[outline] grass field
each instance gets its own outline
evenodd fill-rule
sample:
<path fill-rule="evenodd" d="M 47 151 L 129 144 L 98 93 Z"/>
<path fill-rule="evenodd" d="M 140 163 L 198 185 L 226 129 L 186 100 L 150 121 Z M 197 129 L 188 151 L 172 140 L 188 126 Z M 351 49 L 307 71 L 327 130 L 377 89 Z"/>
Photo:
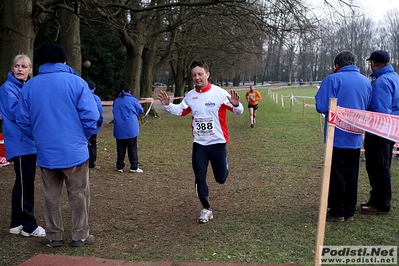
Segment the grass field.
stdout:
<path fill-rule="evenodd" d="M 13 182 L 13 170 L 11 166 L 0 168 L 0 265 L 17 265 L 38 253 L 72 255 L 138 261 L 232 262 L 251 263 L 295 263 L 305 265 L 313 265 L 323 164 L 324 147 L 320 116 L 312 107 L 304 107 L 296 102 L 290 109 L 289 98 L 284 98 L 284 108 L 279 97 L 278 104 L 267 89 L 258 88 L 264 98 L 259 105 L 257 124 L 251 129 L 247 110 L 244 99 L 245 113 L 241 116 L 227 115 L 231 141 L 228 145 L 230 175 L 225 185 L 219 185 L 213 180 L 212 171 L 208 171 L 208 182 L 215 219 L 204 225 L 195 223 L 201 207 L 195 193 L 191 160 L 192 138 L 190 131 L 190 117 L 173 117 L 160 109 L 158 117 L 147 118 L 141 129 L 139 141 L 140 168 L 144 169 L 144 174 L 120 173 L 115 172 L 116 152 L 111 123 L 104 125 L 98 137 L 98 164 L 101 170 L 91 170 L 91 211 L 90 218 L 91 232 L 97 239 L 94 245 L 76 249 L 69 247 L 71 226 L 68 205 L 64 190 L 62 206 L 65 230 L 65 246 L 53 249 L 42 246 L 39 239 L 26 238 L 8 234 L 10 214 L 10 201 Z M 355 213 L 355 220 L 342 223 L 327 223 L 324 245 L 397 245 L 399 237 L 398 201 L 399 173 L 399 161 L 393 160 L 392 165 L 392 177 L 393 189 L 392 210 L 389 215 L 371 216 Z M 316 87 L 288 87 L 272 91 L 279 96 L 315 96 Z M 360 158 L 360 169 L 358 201 L 368 200 L 369 186 L 364 161 Z M 37 170 L 36 213 L 39 223 L 44 226 L 43 205 L 41 180 Z M 305 99 L 306 104 L 314 104 L 314 99 L 296 98 L 301 102 Z M 245 91 L 239 91 L 243 99 Z"/>

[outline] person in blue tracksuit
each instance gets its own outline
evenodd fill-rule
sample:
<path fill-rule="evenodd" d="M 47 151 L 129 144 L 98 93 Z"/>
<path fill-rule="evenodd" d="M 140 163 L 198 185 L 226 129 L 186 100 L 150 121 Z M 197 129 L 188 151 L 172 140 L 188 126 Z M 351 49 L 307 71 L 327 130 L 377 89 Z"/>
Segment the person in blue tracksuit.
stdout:
<path fill-rule="evenodd" d="M 352 220 L 356 209 L 359 167 L 360 150 L 363 143 L 363 138 L 362 134 L 357 134 L 344 131 L 338 128 L 335 128 L 330 179 L 328 202 L 329 209 L 327 219 L 329 221 L 341 222 L 347 220 Z M 356 57 L 351 51 L 342 51 L 335 57 L 334 64 L 335 68 L 334 73 L 328 76 L 323 80 L 315 97 L 317 112 L 325 114 L 325 135 L 327 126 L 329 103 L 329 98 L 337 98 L 337 105 L 341 107 L 362 110 L 367 110 L 371 102 L 372 89 L 369 79 L 361 74 L 356 66 Z"/>
<path fill-rule="evenodd" d="M 138 116 L 144 112 L 143 108 L 136 98 L 131 93 L 131 86 L 127 83 L 122 83 L 118 95 L 114 100 L 112 113 L 114 117 L 114 124 L 113 135 L 116 140 L 117 152 L 116 168 L 118 172 L 123 172 L 125 165 L 124 161 L 126 152 L 127 149 L 129 157 L 130 167 L 129 171 L 135 173 L 140 173 L 144 171 L 138 167 L 138 161 L 137 140 L 140 130 L 139 125 Z"/>
<path fill-rule="evenodd" d="M 6 160 L 14 163 L 15 181 L 12 192 L 11 207 L 11 220 L 9 233 L 18 235 L 44 237 L 45 235 L 45 230 L 37 224 L 34 212 L 34 199 L 35 185 L 34 187 L 36 168 L 36 151 L 35 142 L 27 137 L 21 130 L 16 123 L 16 111 L 22 88 L 25 82 L 30 78 L 29 76 L 32 72 L 32 66 L 30 58 L 26 55 L 20 54 L 13 59 L 12 71 L 8 73 L 7 80 L 0 88 L 0 111 L 3 117 L 3 130 L 6 154 Z"/>
<path fill-rule="evenodd" d="M 93 96 L 96 102 L 100 116 L 100 117 L 97 123 L 97 128 L 96 133 L 92 135 L 89 139 L 88 147 L 89 153 L 89 168 L 95 168 L 99 169 L 101 167 L 95 164 L 97 157 L 97 135 L 103 123 L 104 118 L 103 117 L 103 109 L 100 97 L 95 94 L 96 86 L 94 82 L 90 81 L 89 80 L 88 85 L 93 94 Z"/>
<path fill-rule="evenodd" d="M 364 143 L 366 163 L 366 168 L 368 175 L 371 188 L 369 200 L 361 203 L 361 212 L 367 214 L 372 214 L 389 213 L 391 208 L 392 189 L 391 186 L 391 167 L 392 153 L 394 142 L 366 131 Z M 367 60 L 370 64 L 371 69 L 373 73 L 370 75 L 373 79 L 372 84 L 373 91 L 371 104 L 368 110 L 370 111 L 394 115 L 399 115 L 399 77 L 390 63 L 390 57 L 388 52 L 382 50 L 378 50 L 373 52 Z"/>
<path fill-rule="evenodd" d="M 97 123 L 100 117 L 96 103 L 86 82 L 70 67 L 66 64 L 66 54 L 64 48 L 58 44 L 46 43 L 38 51 L 37 60 L 40 66 L 38 75 L 28 81 L 24 86 L 18 104 L 16 121 L 26 135 L 35 140 L 37 152 L 37 163 L 41 170 L 44 192 L 46 235 L 42 244 L 52 247 L 60 247 L 63 243 L 63 234 L 64 230 L 61 212 L 61 193 L 64 181 L 66 186 L 72 222 L 72 247 L 78 247 L 94 243 L 95 237 L 89 234 L 90 229 L 88 225 L 90 197 L 88 161 L 89 157 L 87 145 L 90 137 L 97 132 Z"/>

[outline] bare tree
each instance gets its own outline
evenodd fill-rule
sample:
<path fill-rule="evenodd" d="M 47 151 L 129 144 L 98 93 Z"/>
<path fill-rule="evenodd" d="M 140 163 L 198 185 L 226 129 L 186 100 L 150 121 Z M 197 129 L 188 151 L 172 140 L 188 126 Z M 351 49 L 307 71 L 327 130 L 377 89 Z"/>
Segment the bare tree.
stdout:
<path fill-rule="evenodd" d="M 10 71 L 11 63 L 15 55 L 23 53 L 29 56 L 33 61 L 33 48 L 36 31 L 36 22 L 32 20 L 33 5 L 31 0 L 21 0 L 17 1 L 13 0 L 3 0 L 2 10 L 0 16 L 0 61 L 0 80 L 1 84 L 6 80 L 7 74 Z M 19 10 L 17 13 L 14 11 Z"/>
<path fill-rule="evenodd" d="M 80 36 L 80 10 L 79 3 L 77 0 L 72 7 L 68 10 L 64 8 L 59 10 L 60 31 L 59 40 L 61 45 L 65 48 L 67 56 L 67 63 L 80 74 L 82 69 L 81 43 Z"/>
<path fill-rule="evenodd" d="M 55 17 L 60 24 L 55 40 L 59 39 L 68 51 L 68 61 L 77 71 L 81 70 L 80 42 L 78 25 L 80 20 L 84 19 L 85 23 L 89 22 L 79 11 L 90 12 L 100 15 L 103 22 L 113 25 L 118 31 L 127 53 L 125 80 L 131 84 L 136 96 L 149 94 L 152 72 L 159 62 L 173 62 L 173 53 L 185 54 L 185 60 L 179 58 L 177 62 L 186 64 L 173 67 L 185 71 L 191 59 L 200 55 L 212 65 L 215 79 L 231 76 L 253 76 L 259 67 L 248 68 L 248 59 L 259 58 L 263 53 L 261 48 L 264 40 L 273 45 L 268 46 L 266 61 L 275 64 L 271 67 L 266 63 L 267 73 L 275 78 L 280 78 L 280 54 L 286 40 L 284 32 L 295 32 L 299 33 L 310 30 L 314 26 L 306 6 L 300 0 L 260 0 L 223 0 L 178 1 L 160 0 L 145 1 L 137 0 L 130 1 L 118 0 L 84 0 L 78 1 L 50 0 L 35 1 L 31 0 L 3 0 L 4 4 L 1 13 L 1 29 L 0 50 L 2 71 L 1 75 L 5 75 L 6 64 L 15 53 L 22 52 L 32 56 L 35 36 L 41 24 Z M 192 38 L 191 46 L 182 42 L 163 45 L 164 41 L 179 41 L 180 27 L 186 22 L 195 23 L 193 29 L 203 33 L 201 42 Z M 185 74 L 179 74 L 180 86 L 184 86 Z M 166 14 L 172 14 L 180 19 L 167 20 Z M 351 3 L 338 0 L 324 2 L 338 2 L 351 7 Z M 175 38 L 162 39 L 168 31 Z M 291 53 L 290 60 L 292 65 L 292 52 L 296 48 L 290 45 Z M 162 46 L 170 48 L 162 50 L 163 54 L 158 49 Z M 189 14 L 193 20 L 187 20 Z M 252 42 L 247 40 L 257 40 Z"/>
<path fill-rule="evenodd" d="M 2 11 L 0 15 L 0 77 L 0 81 L 4 81 L 11 61 L 14 56 L 19 53 L 25 53 L 33 59 L 34 44 L 37 33 L 42 25 L 50 20 L 57 18 L 57 12 L 64 9 L 70 13 L 62 13 L 55 41 L 58 39 L 58 32 L 62 38 L 68 54 L 68 58 L 72 66 L 79 72 L 81 68 L 80 40 L 78 8 L 79 0 L 73 3 L 68 5 L 62 0 L 45 0 L 41 1 L 25 0 L 20 0 L 16 1 L 10 0 L 4 0 Z"/>
<path fill-rule="evenodd" d="M 399 71 L 399 30 L 398 32 L 399 26 L 399 8 L 397 8 L 387 12 L 386 16 L 384 17 L 383 24 L 382 28 L 379 30 L 377 35 L 387 41 L 387 49 L 390 53 L 391 57 L 391 63 L 395 70 L 395 71 Z"/>

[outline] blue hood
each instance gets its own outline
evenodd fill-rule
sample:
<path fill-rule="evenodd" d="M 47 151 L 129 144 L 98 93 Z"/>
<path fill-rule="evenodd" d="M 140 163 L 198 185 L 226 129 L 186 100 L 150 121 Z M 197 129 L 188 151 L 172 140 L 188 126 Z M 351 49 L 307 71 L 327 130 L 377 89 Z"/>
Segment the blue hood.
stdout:
<path fill-rule="evenodd" d="M 18 107 L 17 123 L 27 135 L 32 137 L 36 141 L 38 165 L 44 168 L 53 169 L 59 169 L 70 168 L 84 163 L 89 158 L 87 145 L 89 137 L 97 132 L 97 122 L 100 116 L 93 95 L 85 81 L 79 77 L 75 70 L 64 64 L 60 63 L 47 63 L 39 66 L 39 74 L 30 80 L 24 85 L 19 102 Z"/>

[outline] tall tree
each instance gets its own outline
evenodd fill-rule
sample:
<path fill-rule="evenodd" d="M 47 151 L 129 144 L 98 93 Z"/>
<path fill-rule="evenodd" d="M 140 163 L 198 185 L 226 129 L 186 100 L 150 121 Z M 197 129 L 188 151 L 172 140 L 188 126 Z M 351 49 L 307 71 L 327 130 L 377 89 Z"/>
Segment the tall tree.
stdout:
<path fill-rule="evenodd" d="M 0 17 L 0 85 L 6 80 L 7 74 L 11 69 L 10 69 L 12 61 L 15 55 L 20 54 L 27 54 L 33 61 L 33 52 L 35 36 L 37 28 L 37 24 L 35 20 L 32 19 L 32 13 L 34 13 L 32 1 L 30 0 L 2 0 L 2 7 Z"/>
<path fill-rule="evenodd" d="M 67 61 L 68 65 L 75 69 L 80 75 L 82 68 L 81 43 L 80 26 L 80 12 L 79 1 L 77 1 L 72 4 L 70 11 L 64 8 L 59 10 L 60 24 L 60 34 L 59 40 L 61 45 L 65 48 L 67 56 L 68 56 Z"/>
<path fill-rule="evenodd" d="M 382 37 L 382 36 L 386 36 L 388 43 L 388 51 L 390 52 L 391 58 L 391 63 L 397 73 L 399 70 L 399 15 L 399 8 L 397 8 L 392 10 L 388 11 L 383 21 L 383 27 L 379 34 L 378 35 Z"/>

